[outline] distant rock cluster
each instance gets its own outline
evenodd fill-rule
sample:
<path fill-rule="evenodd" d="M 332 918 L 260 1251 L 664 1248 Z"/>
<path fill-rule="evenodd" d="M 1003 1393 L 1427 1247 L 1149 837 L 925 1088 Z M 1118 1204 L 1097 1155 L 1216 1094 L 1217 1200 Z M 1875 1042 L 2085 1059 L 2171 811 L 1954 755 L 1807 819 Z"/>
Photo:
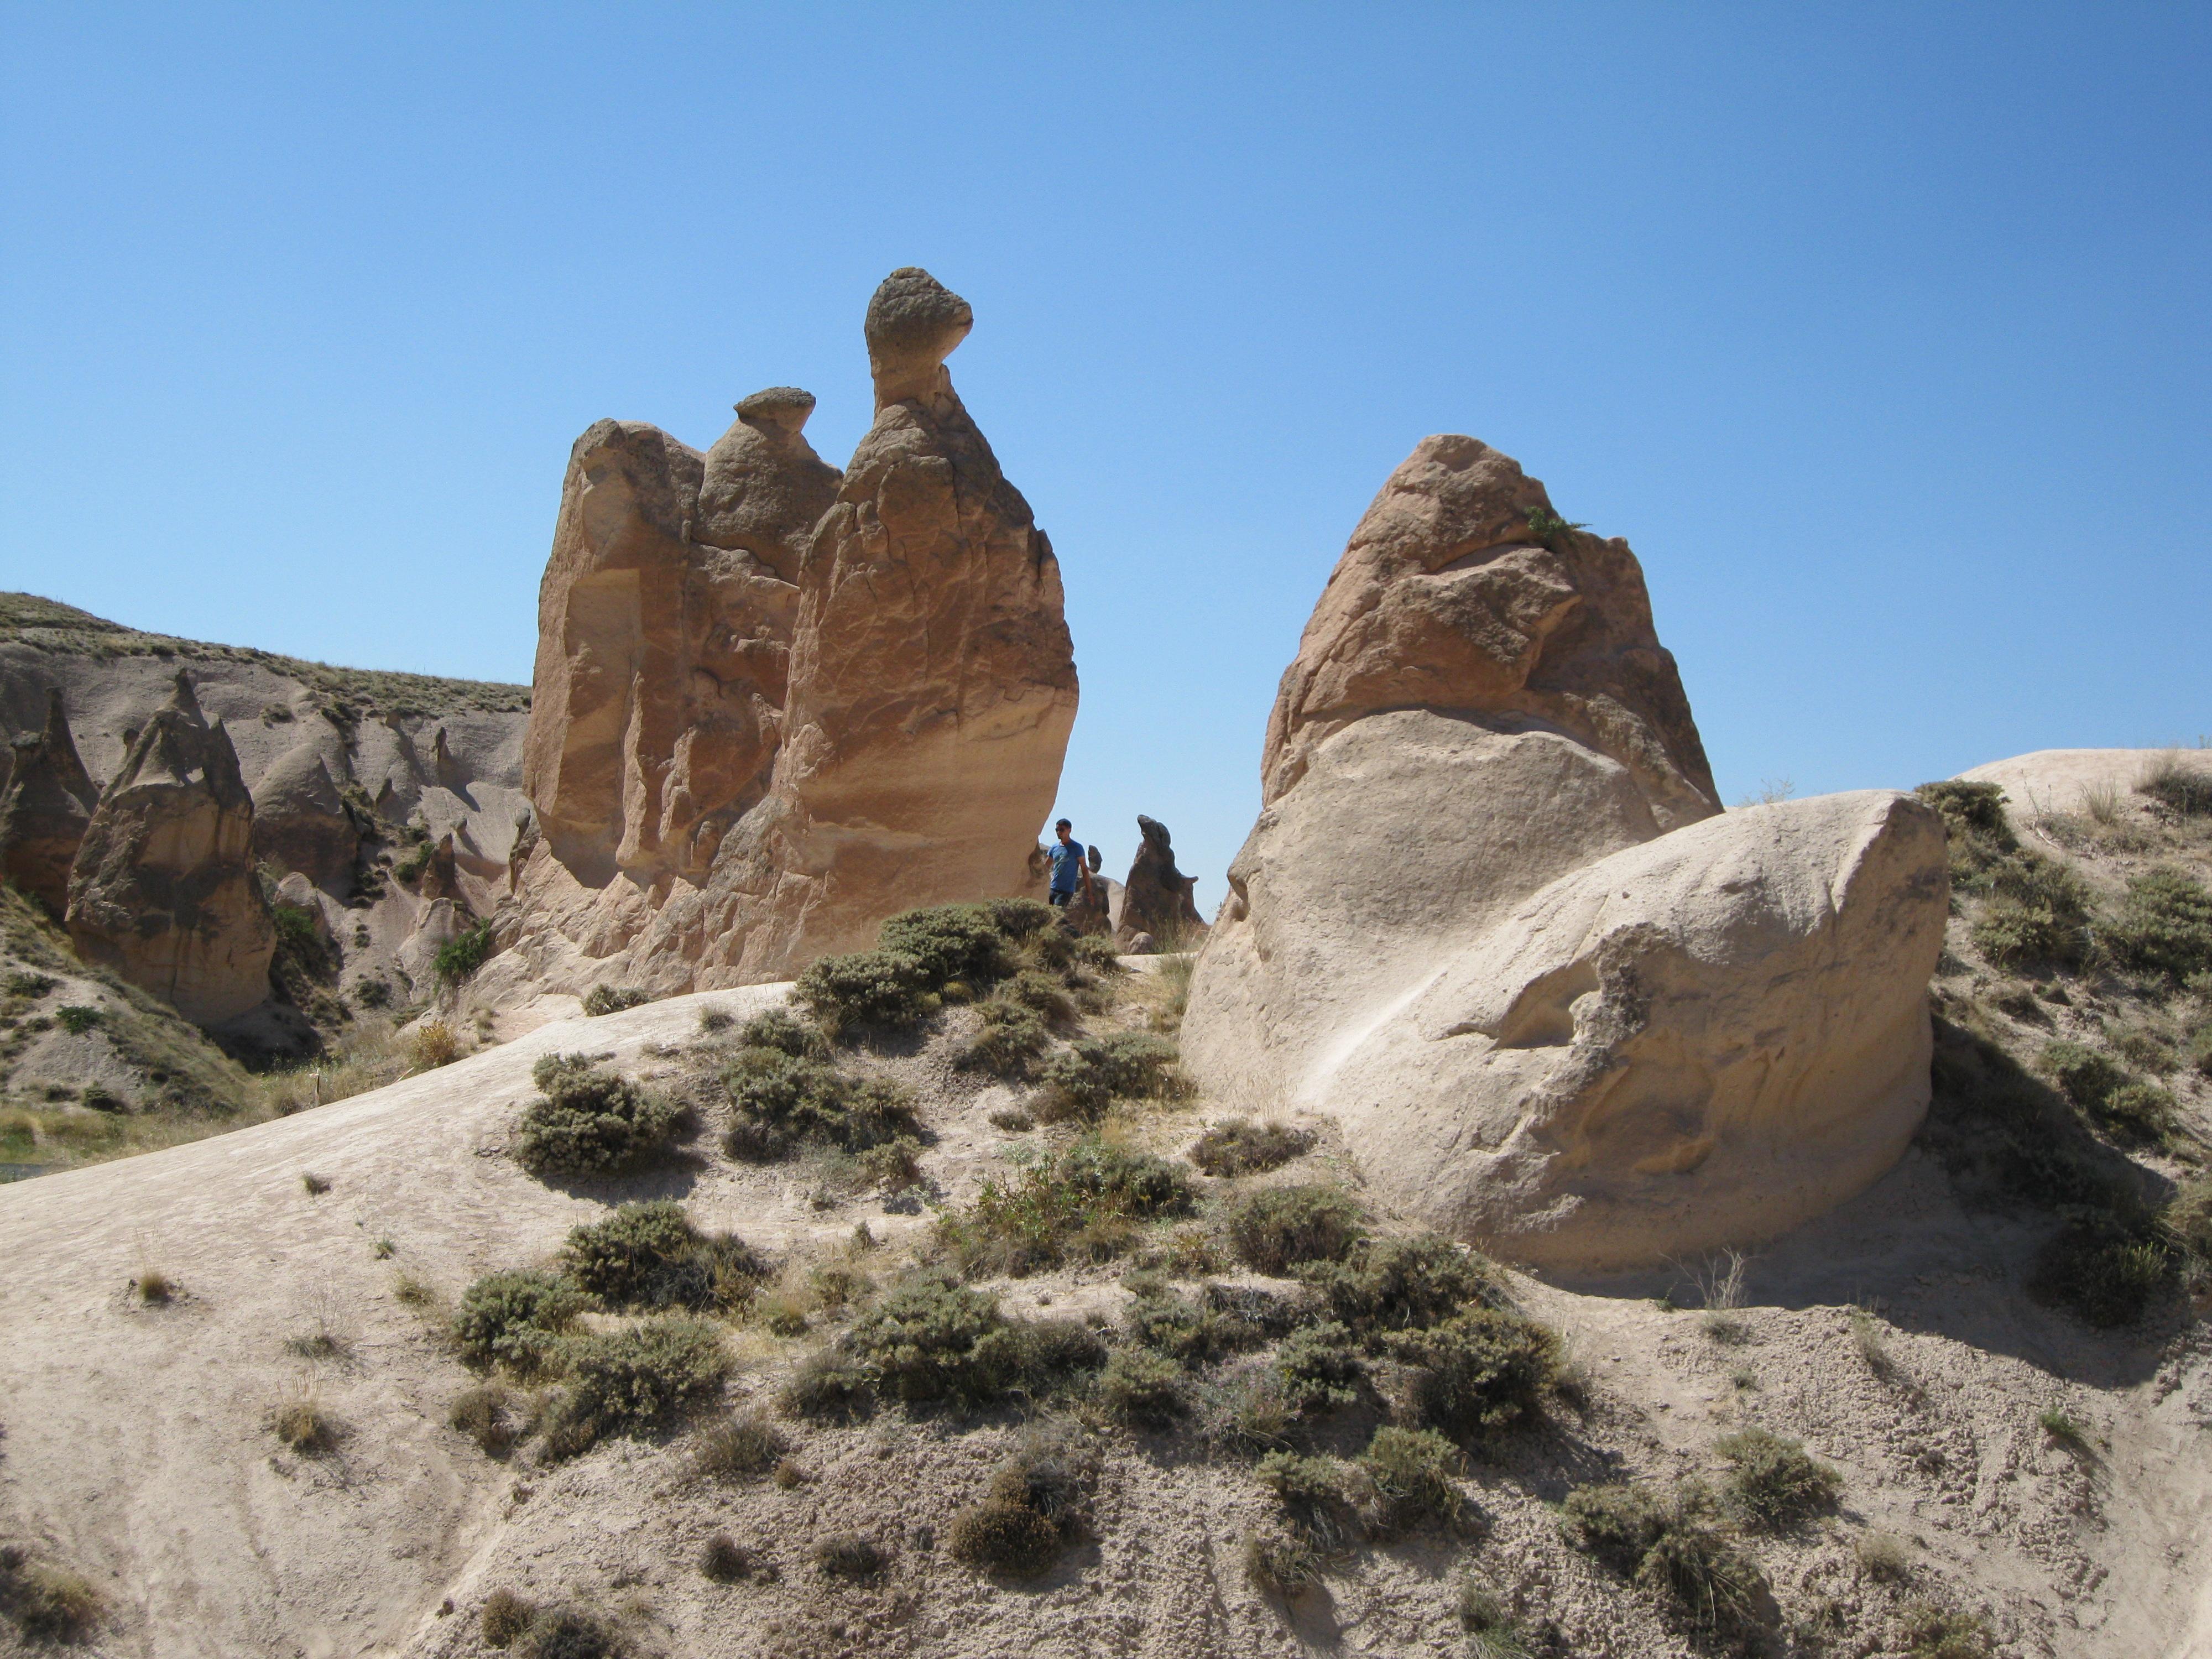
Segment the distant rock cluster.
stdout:
<path fill-rule="evenodd" d="M 1224 1099 L 1302 1104 L 1337 1116 L 1371 1179 L 1407 1210 L 1526 1261 L 1577 1270 L 1627 1267 L 1782 1231 L 1863 1187 L 1900 1154 L 1929 1101 L 1927 981 L 1941 946 L 1948 896 L 1942 829 L 1926 806 L 1889 791 L 1789 803 L 1723 817 L 1674 659 L 1657 641 L 1641 570 L 1626 544 L 1567 526 L 1516 462 L 1470 437 L 1427 438 L 1389 481 L 1351 538 L 1284 678 L 1262 750 L 1263 811 L 1230 871 L 1231 893 L 1196 971 L 1183 1032 L 1187 1061 Z"/>

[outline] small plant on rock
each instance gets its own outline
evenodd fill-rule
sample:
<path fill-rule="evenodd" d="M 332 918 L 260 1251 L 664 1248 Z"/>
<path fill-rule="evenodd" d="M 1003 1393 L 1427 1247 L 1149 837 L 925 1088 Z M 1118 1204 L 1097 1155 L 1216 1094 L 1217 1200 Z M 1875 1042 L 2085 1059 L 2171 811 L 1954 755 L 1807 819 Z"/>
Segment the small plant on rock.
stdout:
<path fill-rule="evenodd" d="M 573 1229 L 562 1253 L 568 1277 L 576 1285 L 615 1308 L 682 1308 L 699 1311 L 737 1306 L 749 1299 L 769 1272 L 767 1262 L 734 1235 L 703 1236 L 693 1226 L 681 1205 L 667 1200 L 623 1204 L 604 1220 Z"/>
<path fill-rule="evenodd" d="M 1263 1273 L 1283 1274 L 1302 1263 L 1341 1261 L 1365 1235 L 1359 1206 L 1338 1188 L 1310 1185 L 1268 1188 L 1249 1194 L 1229 1210 L 1224 1228 L 1230 1243 L 1244 1264 Z"/>
<path fill-rule="evenodd" d="M 682 1125 L 681 1109 L 580 1055 L 547 1055 L 537 1061 L 532 1076 L 544 1095 L 525 1109 L 514 1140 L 516 1158 L 536 1174 L 574 1176 L 611 1174 L 632 1168 L 666 1152 Z"/>
<path fill-rule="evenodd" d="M 1205 1173 L 1219 1178 L 1266 1172 L 1310 1152 L 1316 1139 L 1313 1133 L 1274 1122 L 1257 1123 L 1245 1118 L 1231 1118 L 1207 1129 L 1191 1151 L 1191 1161 Z"/>
<path fill-rule="evenodd" d="M 566 1278 L 533 1269 L 500 1271 L 480 1278 L 465 1292 L 454 1319 L 454 1336 L 464 1358 L 478 1364 L 502 1364 L 526 1376 L 544 1368 L 555 1358 L 559 1344 L 587 1304 L 587 1298 Z"/>
<path fill-rule="evenodd" d="M 682 1409 L 703 1401 L 718 1390 L 731 1365 L 719 1328 L 705 1321 L 664 1316 L 617 1330 L 574 1338 L 567 1346 L 568 1390 L 547 1431 L 547 1446 L 557 1456 L 574 1455 L 611 1432 L 641 1434 L 665 1425 Z"/>
<path fill-rule="evenodd" d="M 492 954 L 495 942 L 489 923 L 481 923 L 452 937 L 438 948 L 434 959 L 434 969 L 440 981 L 448 986 L 457 985 L 470 977 Z"/>
<path fill-rule="evenodd" d="M 594 988 L 583 1000 L 583 1012 L 589 1017 L 599 1017 L 644 1005 L 652 1000 L 651 993 L 636 988 L 601 985 Z"/>
<path fill-rule="evenodd" d="M 1720 1438 L 1715 1448 L 1733 1467 L 1724 1486 L 1727 1506 L 1747 1528 L 1770 1532 L 1786 1530 L 1833 1506 L 1843 1485 L 1839 1473 L 1807 1455 L 1801 1443 L 1754 1426 Z"/>

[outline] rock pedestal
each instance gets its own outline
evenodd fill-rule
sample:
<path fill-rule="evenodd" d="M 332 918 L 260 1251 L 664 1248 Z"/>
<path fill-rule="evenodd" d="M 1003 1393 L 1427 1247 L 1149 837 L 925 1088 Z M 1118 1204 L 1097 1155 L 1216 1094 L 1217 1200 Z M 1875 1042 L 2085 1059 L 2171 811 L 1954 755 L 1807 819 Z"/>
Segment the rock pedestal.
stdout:
<path fill-rule="evenodd" d="M 39 734 L 15 741 L 7 786 L 0 794 L 0 874 L 41 902 L 58 917 L 67 906 L 70 871 L 97 804 L 98 794 L 75 748 L 59 689 L 48 691 L 46 720 Z"/>
<path fill-rule="evenodd" d="M 1176 866 L 1169 830 L 1158 821 L 1141 814 L 1136 818 L 1142 840 L 1123 888 L 1115 922 L 1116 934 L 1125 946 L 1139 933 L 1147 933 L 1156 940 L 1182 940 L 1182 948 L 1197 948 L 1208 929 L 1193 899 L 1197 878 L 1183 875 Z"/>
<path fill-rule="evenodd" d="M 206 723 L 185 674 L 179 673 L 171 702 L 150 718 L 92 815 L 70 876 L 66 922 L 78 952 L 169 1002 L 189 1020 L 211 1026 L 240 1015 L 269 998 L 268 969 L 275 943 L 273 926 L 251 874 L 253 807 L 223 726 Z"/>

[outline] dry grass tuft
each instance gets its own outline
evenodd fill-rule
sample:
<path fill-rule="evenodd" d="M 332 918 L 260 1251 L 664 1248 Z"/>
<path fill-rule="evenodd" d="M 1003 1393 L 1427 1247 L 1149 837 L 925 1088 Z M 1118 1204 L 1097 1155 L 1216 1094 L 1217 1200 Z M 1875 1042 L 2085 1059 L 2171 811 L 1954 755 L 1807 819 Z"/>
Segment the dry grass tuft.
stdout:
<path fill-rule="evenodd" d="M 278 1439 L 296 1455 L 318 1457 L 334 1449 L 343 1437 L 343 1426 L 322 1407 L 313 1389 L 310 1387 L 288 1397 L 272 1412 L 269 1425 Z"/>
<path fill-rule="evenodd" d="M 61 1567 L 32 1560 L 21 1547 L 0 1547 L 0 1609 L 11 1616 L 22 1633 L 32 1639 L 73 1643 L 90 1636 L 106 1615 L 105 1602 L 97 1589 L 81 1575 Z"/>
<path fill-rule="evenodd" d="M 178 1292 L 178 1287 L 167 1273 L 161 1269 L 149 1267 L 142 1270 L 132 1284 L 142 1304 L 155 1306 L 167 1305 Z"/>
<path fill-rule="evenodd" d="M 422 1020 L 407 1033 L 403 1044 L 411 1070 L 420 1073 L 445 1066 L 462 1057 L 463 1050 L 460 1037 L 445 1019 L 434 1017 Z"/>
<path fill-rule="evenodd" d="M 1910 1549 L 1905 1540 L 1896 1534 L 1882 1531 L 1872 1531 L 1860 1535 L 1854 1547 L 1859 1570 L 1867 1577 L 1881 1583 L 1901 1583 L 1911 1577 L 1911 1566 Z"/>

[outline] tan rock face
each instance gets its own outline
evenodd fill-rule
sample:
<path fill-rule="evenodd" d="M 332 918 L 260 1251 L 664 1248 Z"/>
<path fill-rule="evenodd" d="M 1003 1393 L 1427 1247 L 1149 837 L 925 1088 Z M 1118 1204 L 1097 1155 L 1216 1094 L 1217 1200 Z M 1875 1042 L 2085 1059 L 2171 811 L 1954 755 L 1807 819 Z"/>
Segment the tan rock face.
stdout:
<path fill-rule="evenodd" d="M 1625 543 L 1553 528 L 1548 496 L 1513 460 L 1469 437 L 1426 438 L 1387 483 L 1352 534 L 1279 687 L 1262 755 L 1263 811 L 1229 872 L 1231 890 L 1195 977 L 1182 1041 L 1200 1074 L 1235 1079 L 1260 1097 L 1304 1097 L 1358 1030 L 1419 985 L 1488 921 L 1566 871 L 1718 811 L 1706 761 L 1672 658 L 1658 643 L 1639 567 Z"/>
<path fill-rule="evenodd" d="M 205 722 L 185 675 L 179 674 L 173 697 L 141 731 L 92 817 L 71 873 L 66 921 L 80 956 L 112 969 L 200 1024 L 222 1024 L 267 1000 L 275 932 L 250 872 L 254 809 L 226 731 Z"/>
<path fill-rule="evenodd" d="M 764 793 L 776 746 L 798 594 L 793 580 L 809 532 L 836 492 L 838 474 L 817 458 L 802 436 L 811 396 L 784 387 L 745 398 L 732 428 L 705 457 L 647 424 L 599 422 L 573 448 L 551 556 L 540 590 L 540 639 L 524 776 L 551 852 L 580 883 L 602 888 L 618 871 L 646 886 L 671 872 L 703 875 L 729 825 Z"/>
<path fill-rule="evenodd" d="M 1735 811 L 1613 854 L 1550 884 L 1468 945 L 1425 988 L 1364 1034 L 1331 1074 L 1328 1094 L 1370 1178 L 1412 1212 L 1521 1261 L 1572 1272 L 1633 1267 L 1773 1237 L 1849 1198 L 1891 1166 L 1917 1128 L 1929 1101 L 1930 1026 L 1925 988 L 1942 945 L 1948 897 L 1943 829 L 1935 812 L 1909 795 L 1863 791 Z"/>
<path fill-rule="evenodd" d="M 343 799 L 330 763 L 345 763 L 341 738 L 326 723 L 318 721 L 307 738 L 280 757 L 265 770 L 255 790 L 254 842 L 256 854 L 281 871 L 301 873 L 318 888 L 342 895 L 349 890 L 362 838 Z"/>
<path fill-rule="evenodd" d="M 56 916 L 63 914 L 68 901 L 69 873 L 100 795 L 82 765 L 73 742 L 60 690 L 49 690 L 46 724 L 37 735 L 15 742 L 5 792 L 0 794 L 0 874 L 42 902 Z"/>
<path fill-rule="evenodd" d="M 1141 841 L 1124 884 L 1115 920 L 1117 934 L 1125 945 L 1138 933 L 1147 933 L 1158 940 L 1177 936 L 1194 942 L 1202 939 L 1207 927 L 1193 899 L 1196 878 L 1183 875 L 1176 866 L 1169 830 L 1158 821 L 1141 814 L 1137 818 Z"/>

